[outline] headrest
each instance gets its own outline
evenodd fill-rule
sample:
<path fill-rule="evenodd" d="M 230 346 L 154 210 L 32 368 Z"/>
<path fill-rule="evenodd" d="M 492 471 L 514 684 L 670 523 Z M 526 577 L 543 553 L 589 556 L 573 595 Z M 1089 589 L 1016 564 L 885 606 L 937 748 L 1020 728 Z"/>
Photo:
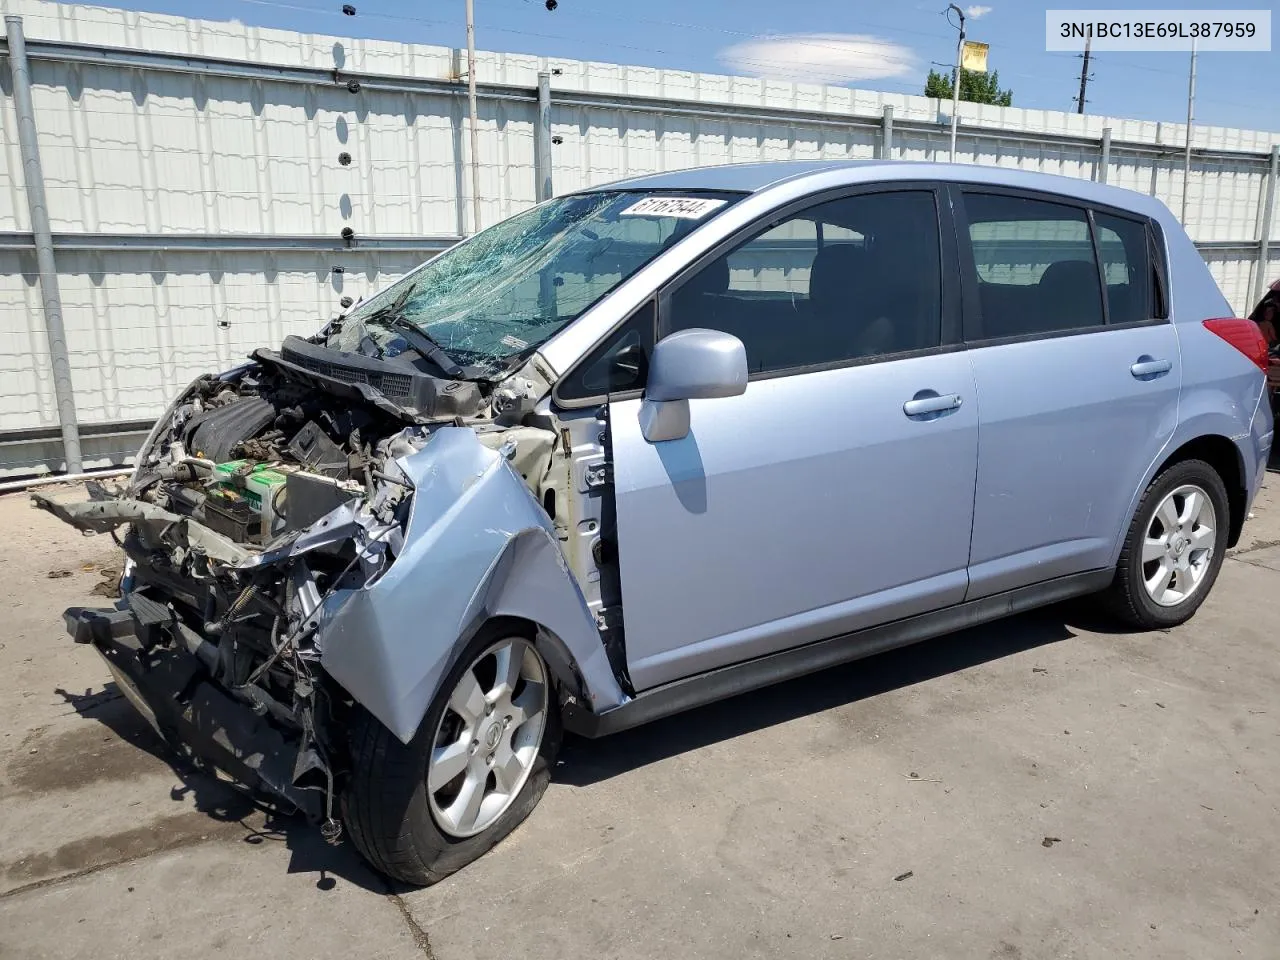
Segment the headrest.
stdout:
<path fill-rule="evenodd" d="M 1039 281 L 1039 285 L 1042 289 L 1079 295 L 1083 293 L 1097 293 L 1099 289 L 1099 280 L 1097 268 L 1093 262 L 1082 260 L 1067 260 L 1052 263 L 1046 268 Z"/>
<path fill-rule="evenodd" d="M 862 293 L 857 288 L 860 273 L 866 261 L 866 252 L 859 246 L 838 243 L 826 245 L 819 250 L 812 263 L 809 284 L 809 299 L 811 303 L 821 305 L 834 301 L 839 302 L 848 300 L 851 294 Z"/>

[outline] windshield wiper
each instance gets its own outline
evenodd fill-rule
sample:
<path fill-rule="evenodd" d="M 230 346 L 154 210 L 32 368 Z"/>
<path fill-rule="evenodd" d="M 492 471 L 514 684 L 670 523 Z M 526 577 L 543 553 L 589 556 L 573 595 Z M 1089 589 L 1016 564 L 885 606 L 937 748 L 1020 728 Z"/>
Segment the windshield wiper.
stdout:
<path fill-rule="evenodd" d="M 458 379 L 465 377 L 465 370 L 447 353 L 443 347 L 428 334 L 403 317 L 395 316 L 388 321 L 389 326 L 402 333 L 415 349 L 425 357 L 436 364 L 449 378 Z"/>
<path fill-rule="evenodd" d="M 409 283 L 403 291 L 398 295 L 394 301 L 375 310 L 366 317 L 364 321 L 380 321 L 389 320 L 398 316 L 417 287 L 417 283 Z"/>
<path fill-rule="evenodd" d="M 373 322 L 382 324 L 401 333 L 420 354 L 435 364 L 450 378 L 458 379 L 465 376 L 465 371 L 447 352 L 444 348 L 427 333 L 400 314 L 409 298 L 416 289 L 417 284 L 411 283 L 393 302 L 374 311 L 363 319 L 365 323 Z"/>

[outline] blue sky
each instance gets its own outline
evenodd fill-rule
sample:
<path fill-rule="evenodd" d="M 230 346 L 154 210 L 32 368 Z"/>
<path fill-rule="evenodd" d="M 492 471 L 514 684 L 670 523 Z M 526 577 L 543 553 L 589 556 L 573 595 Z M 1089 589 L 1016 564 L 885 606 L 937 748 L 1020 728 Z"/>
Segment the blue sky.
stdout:
<path fill-rule="evenodd" d="M 562 0 L 554 12 L 545 11 L 543 0 L 475 0 L 478 48 L 706 71 L 821 79 L 894 92 L 921 93 L 931 63 L 954 58 L 956 32 L 940 13 L 946 0 L 808 0 L 802 3 L 766 0 Z M 353 0 L 357 16 L 341 15 L 342 0 L 134 0 L 125 7 L 335 35 L 373 37 L 454 46 L 465 44 L 464 0 Z M 1015 106 L 1073 111 L 1079 83 L 1079 56 L 1044 51 L 1045 8 L 1133 8 L 1137 2 L 1031 3 L 1021 0 L 987 0 L 971 6 L 968 37 L 991 44 L 991 67 L 999 71 L 1002 86 L 1013 89 Z M 1188 53 L 1105 53 L 1094 56 L 1087 112 L 1155 120 L 1185 121 Z M 1198 123 L 1280 131 L 1280 45 L 1270 53 L 1205 52 L 1199 56 L 1196 117 Z M 1231 6 L 1273 10 L 1273 32 L 1280 19 L 1275 4 L 1244 0 Z M 1203 9 L 1214 4 L 1165 2 L 1159 6 Z"/>

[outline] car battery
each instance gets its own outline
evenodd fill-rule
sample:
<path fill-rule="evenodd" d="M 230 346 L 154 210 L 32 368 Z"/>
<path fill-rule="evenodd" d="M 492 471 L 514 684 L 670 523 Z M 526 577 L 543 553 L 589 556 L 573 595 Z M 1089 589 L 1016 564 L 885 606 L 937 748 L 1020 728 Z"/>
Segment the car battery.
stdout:
<path fill-rule="evenodd" d="M 204 526 L 238 543 L 259 539 L 261 534 L 261 516 L 245 499 L 237 497 L 233 491 L 226 492 L 214 492 L 207 496 L 202 507 Z"/>
<path fill-rule="evenodd" d="M 220 499 L 223 503 L 243 501 L 259 519 L 260 536 L 267 539 L 285 529 L 284 501 L 288 472 L 272 465 L 256 464 L 251 461 L 239 460 L 215 465 L 209 495 Z M 244 511 L 236 510 L 237 516 L 242 516 Z"/>

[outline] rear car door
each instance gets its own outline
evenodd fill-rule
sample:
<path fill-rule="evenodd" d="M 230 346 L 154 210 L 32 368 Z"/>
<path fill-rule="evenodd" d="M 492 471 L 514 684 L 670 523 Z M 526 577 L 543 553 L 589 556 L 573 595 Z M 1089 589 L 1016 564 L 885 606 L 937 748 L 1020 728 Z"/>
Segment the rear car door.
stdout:
<path fill-rule="evenodd" d="M 814 203 L 775 217 L 706 257 L 660 297 L 659 336 L 697 326 L 733 333 L 745 344 L 751 379 L 743 396 L 691 402 L 691 432 L 683 438 L 650 444 L 639 432 L 640 398 L 613 402 L 609 409 L 627 668 L 635 687 L 642 689 L 777 650 L 956 603 L 965 595 L 977 441 L 971 368 L 958 343 L 958 290 L 953 231 L 940 229 L 938 189 L 925 184 L 913 189 L 873 190 Z"/>
<path fill-rule="evenodd" d="M 970 565 L 970 599 L 1061 576 L 1106 567 L 1128 522 L 1128 507 L 1147 470 L 1172 437 L 1177 418 L 1181 371 L 1178 340 L 1165 306 L 1153 226 L 1140 216 L 1031 192 L 964 187 L 956 190 L 961 264 L 965 289 L 965 335 L 977 385 L 980 424 L 977 483 Z"/>

